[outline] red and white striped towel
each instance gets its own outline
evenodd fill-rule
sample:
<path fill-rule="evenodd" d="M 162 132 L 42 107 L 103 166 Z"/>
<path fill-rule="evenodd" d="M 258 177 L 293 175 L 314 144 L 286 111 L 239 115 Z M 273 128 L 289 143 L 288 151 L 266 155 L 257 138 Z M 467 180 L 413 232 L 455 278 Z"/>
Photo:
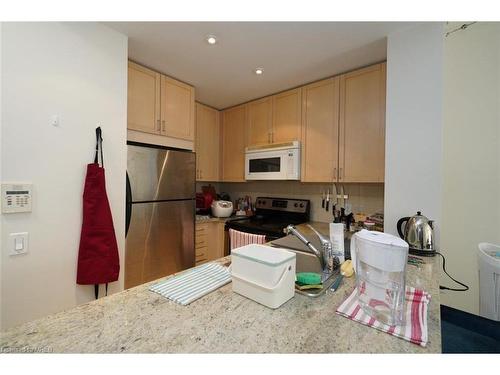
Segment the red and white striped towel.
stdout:
<path fill-rule="evenodd" d="M 265 235 L 260 235 L 249 233 L 239 231 L 231 229 L 229 229 L 230 242 L 230 246 L 231 250 L 247 245 L 252 244 L 264 244 L 266 241 Z"/>
<path fill-rule="evenodd" d="M 390 334 L 419 345 L 425 347 L 428 341 L 428 334 L 427 313 L 431 295 L 422 290 L 411 287 L 406 287 L 406 324 L 401 326 L 391 326 L 383 323 L 371 317 L 365 313 L 359 304 L 356 293 L 356 287 L 351 294 L 339 307 L 336 312 L 338 314 L 360 323 L 377 329 Z"/>

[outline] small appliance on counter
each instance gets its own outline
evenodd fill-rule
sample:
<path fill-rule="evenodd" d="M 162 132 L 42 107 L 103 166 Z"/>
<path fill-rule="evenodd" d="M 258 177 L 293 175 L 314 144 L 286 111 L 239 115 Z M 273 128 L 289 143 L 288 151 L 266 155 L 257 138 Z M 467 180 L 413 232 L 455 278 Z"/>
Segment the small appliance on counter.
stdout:
<path fill-rule="evenodd" d="M 230 201 L 217 200 L 212 202 L 211 207 L 211 211 L 213 216 L 221 218 L 230 217 L 233 212 L 233 205 L 231 201 Z"/>
<path fill-rule="evenodd" d="M 233 250 L 232 255 L 231 274 L 233 291 L 270 308 L 275 309 L 279 307 L 295 295 L 296 253 L 284 249 L 274 248 L 271 251 L 268 246 L 251 244 Z"/>
<path fill-rule="evenodd" d="M 356 291 L 359 304 L 366 313 L 377 320 L 389 325 L 405 325 L 405 288 L 406 268 L 408 253 L 408 244 L 400 238 L 389 234 L 364 229 L 352 235 L 350 249 L 352 261 L 356 275 Z"/>
<path fill-rule="evenodd" d="M 436 256 L 436 250 L 434 242 L 433 221 L 422 215 L 419 210 L 417 214 L 411 217 L 402 217 L 397 223 L 397 229 L 401 238 L 409 244 L 409 253 L 413 255 L 422 256 Z"/>
<path fill-rule="evenodd" d="M 216 200 L 217 196 L 215 190 L 215 188 L 211 185 L 206 186 L 202 186 L 202 193 L 196 192 L 196 213 L 200 215 L 206 215 L 210 214 L 212 202 Z"/>

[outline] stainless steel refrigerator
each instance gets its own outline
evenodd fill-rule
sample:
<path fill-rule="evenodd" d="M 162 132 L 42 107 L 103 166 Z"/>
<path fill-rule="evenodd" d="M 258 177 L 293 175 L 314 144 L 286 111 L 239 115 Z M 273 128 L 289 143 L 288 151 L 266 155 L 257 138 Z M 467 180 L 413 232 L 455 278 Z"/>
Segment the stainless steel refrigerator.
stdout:
<path fill-rule="evenodd" d="M 136 144 L 129 142 L 128 147 L 126 198 L 126 239 L 125 262 L 125 289 L 195 266 L 194 234 L 195 206 L 195 153 Z"/>

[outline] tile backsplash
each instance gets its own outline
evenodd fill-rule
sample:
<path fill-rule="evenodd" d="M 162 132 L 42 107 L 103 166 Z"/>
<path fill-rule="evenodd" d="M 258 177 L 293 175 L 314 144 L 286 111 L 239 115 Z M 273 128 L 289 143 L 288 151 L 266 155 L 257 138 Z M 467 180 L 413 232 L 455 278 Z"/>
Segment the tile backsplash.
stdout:
<path fill-rule="evenodd" d="M 248 195 L 254 200 L 258 196 L 281 197 L 288 198 L 309 199 L 311 202 L 311 220 L 323 222 L 332 222 L 332 211 L 326 212 L 321 206 L 322 196 L 322 192 L 329 188 L 332 193 L 333 184 L 313 183 L 303 183 L 296 181 L 253 181 L 241 183 L 212 183 L 216 189 L 217 193 L 225 192 L 229 194 L 233 202 L 238 198 Z M 378 212 L 383 212 L 384 204 L 384 184 L 380 183 L 374 184 L 343 184 L 345 193 L 349 195 L 348 202 L 352 205 L 353 213 L 362 212 L 369 215 Z M 201 186 L 209 184 L 207 183 L 197 183 L 197 191 L 201 191 Z M 340 184 L 337 184 L 338 193 L 340 193 Z"/>

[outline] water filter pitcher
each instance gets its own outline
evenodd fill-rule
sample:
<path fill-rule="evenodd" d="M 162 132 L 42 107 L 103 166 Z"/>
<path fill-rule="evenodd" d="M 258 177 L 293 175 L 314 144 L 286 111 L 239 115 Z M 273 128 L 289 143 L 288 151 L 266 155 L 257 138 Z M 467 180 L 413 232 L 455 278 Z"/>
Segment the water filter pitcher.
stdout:
<path fill-rule="evenodd" d="M 358 301 L 362 309 L 370 316 L 383 323 L 390 325 L 405 325 L 405 286 L 407 258 L 409 246 L 404 240 L 392 235 L 374 231 L 362 230 L 351 237 L 351 255 L 356 275 L 356 284 Z"/>

